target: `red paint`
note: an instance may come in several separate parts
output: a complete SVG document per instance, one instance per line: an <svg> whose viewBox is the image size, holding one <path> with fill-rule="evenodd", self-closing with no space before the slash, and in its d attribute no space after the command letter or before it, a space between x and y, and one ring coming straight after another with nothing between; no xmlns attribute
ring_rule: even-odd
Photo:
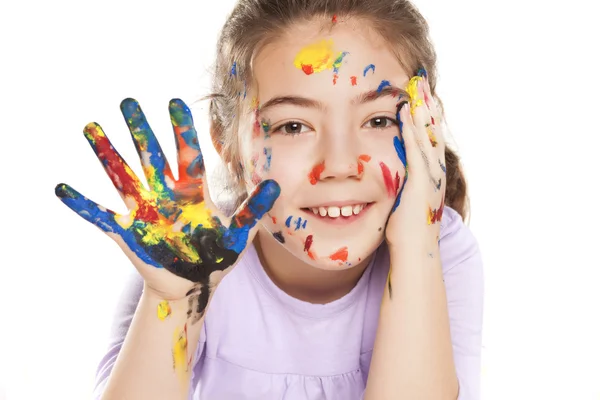
<svg viewBox="0 0 600 400"><path fill-rule="evenodd" d="M398 194L398 192L400 185L400 179L399 172L396 172L395 183L395 193Z"/></svg>
<svg viewBox="0 0 600 400"><path fill-rule="evenodd" d="M277 222L277 218L273 216L271 217L273 224L276 224Z"/></svg>
<svg viewBox="0 0 600 400"><path fill-rule="evenodd" d="M85 132L90 135L93 142L93 147L111 180L120 192L123 197L132 197L138 206L135 213L135 218L145 222L156 222L160 219L156 204L150 203L141 196L141 193L146 190L130 168L112 146L108 139L97 125L89 125L85 127Z"/></svg>
<svg viewBox="0 0 600 400"><path fill-rule="evenodd" d="M307 75L310 75L314 73L313 65L309 64L308 65L302 64L302 68L303 72Z"/></svg>
<svg viewBox="0 0 600 400"><path fill-rule="evenodd" d="M363 154L358 157L359 161L358 162L358 175L361 175L364 171L364 166L361 161L369 162L371 159L371 157L369 155Z"/></svg>
<svg viewBox="0 0 600 400"><path fill-rule="evenodd" d="M338 22L337 17L338 16L334 14L332 18L332 23L334 24Z"/></svg>
<svg viewBox="0 0 600 400"><path fill-rule="evenodd" d="M388 192L388 196L391 197L395 197L396 195L396 191L394 183L389 169L385 163L381 162L379 162L382 172L384 181Z"/></svg>
<svg viewBox="0 0 600 400"><path fill-rule="evenodd" d="M347 247L342 247L344 248L341 248L331 255L330 254L330 259L335 261L339 261L346 262L347 260L348 255L348 251Z"/></svg>
<svg viewBox="0 0 600 400"><path fill-rule="evenodd" d="M320 178L321 173L323 173L325 168L325 163L324 161L316 165L309 174L308 176L309 180L312 185L316 185Z"/></svg>
<svg viewBox="0 0 600 400"><path fill-rule="evenodd" d="M351 76L350 78L352 86L356 86L357 84L357 77L355 76Z"/></svg>
<svg viewBox="0 0 600 400"><path fill-rule="evenodd" d="M337 73L336 75L335 73L333 76L333 85L336 85L338 77Z"/></svg>
<svg viewBox="0 0 600 400"><path fill-rule="evenodd" d="M304 247L304 251L310 253L310 248L313 242L313 235L308 235L305 241Z"/></svg>

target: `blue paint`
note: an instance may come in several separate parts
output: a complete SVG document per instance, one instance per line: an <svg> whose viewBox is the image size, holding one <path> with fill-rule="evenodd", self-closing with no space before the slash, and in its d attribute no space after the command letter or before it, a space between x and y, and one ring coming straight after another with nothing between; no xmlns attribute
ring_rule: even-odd
<svg viewBox="0 0 600 400"><path fill-rule="evenodd" d="M395 136L393 140L394 146L397 154L400 160L405 167L407 166L407 159L406 155L405 146L398 136Z"/></svg>
<svg viewBox="0 0 600 400"><path fill-rule="evenodd" d="M223 232L223 239L224 247L240 254L246 248L249 232L264 215L270 210L280 194L280 186L273 180L265 180L259 184L249 199L245 207L249 212L251 219L245 219L240 227L237 217L232 217L232 223L228 229ZM245 214L243 208L241 213Z"/></svg>
<svg viewBox="0 0 600 400"><path fill-rule="evenodd" d="M343 52L343 53L339 55L337 59L334 61L333 66L333 70L334 74L339 74L339 69L343 60L344 57L350 53L348 52Z"/></svg>
<svg viewBox="0 0 600 400"><path fill-rule="evenodd" d="M263 150L264 154L266 157L265 163L263 166L263 170L264 172L268 172L270 170L272 154L272 149L269 147L265 147Z"/></svg>
<svg viewBox="0 0 600 400"><path fill-rule="evenodd" d="M307 220L304 220L304 222L302 226L303 229L305 229L307 224Z"/></svg>
<svg viewBox="0 0 600 400"><path fill-rule="evenodd" d="M420 67L422 68L419 68L416 74L418 76L426 78L428 77L427 73L425 69L426 68Z"/></svg>
<svg viewBox="0 0 600 400"><path fill-rule="evenodd" d="M154 188L161 199L174 199L174 192L167 185L165 174L172 175L166 158L141 108L136 100L128 98L121 102L120 108L131 133L137 151L141 159L143 150L149 154L149 162L156 171L156 180L162 184L159 192L157 188ZM145 149L141 148L144 144Z"/></svg>
<svg viewBox="0 0 600 400"><path fill-rule="evenodd" d="M237 74L237 64L238 63L234 62L231 69L230 74L230 76L236 76Z"/></svg>
<svg viewBox="0 0 600 400"><path fill-rule="evenodd" d="M288 228L289 228L291 224L292 216L289 216L286 221L286 223L285 223Z"/></svg>
<svg viewBox="0 0 600 400"><path fill-rule="evenodd" d="M120 236L131 250L144 262L158 268L164 267L150 257L147 253L137 242L133 230L124 230L115 220L115 213L112 211L99 206L99 205L85 197L68 185L64 184L58 184L55 189L55 193L61 200L66 205L87 221L93 224L105 232L115 233Z"/></svg>
<svg viewBox="0 0 600 400"><path fill-rule="evenodd" d="M378 87L377 91L378 93L382 91L385 87L391 86L390 82L387 80L382 80Z"/></svg>
<svg viewBox="0 0 600 400"><path fill-rule="evenodd" d="M446 173L446 166L441 162L442 161L438 159L439 164L441 168L444 173L445 175Z"/></svg>
<svg viewBox="0 0 600 400"><path fill-rule="evenodd" d="M375 70L375 65L373 64L368 64L370 65L366 66L363 72L363 77L366 77L367 72L370 70L372 70L374 74Z"/></svg>

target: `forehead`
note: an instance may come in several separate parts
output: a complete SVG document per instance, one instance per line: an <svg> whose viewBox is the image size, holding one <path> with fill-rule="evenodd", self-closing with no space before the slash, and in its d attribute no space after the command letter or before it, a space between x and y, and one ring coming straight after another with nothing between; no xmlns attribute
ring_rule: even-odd
<svg viewBox="0 0 600 400"><path fill-rule="evenodd" d="M315 21L295 24L286 30L284 34L264 46L254 60L254 74L261 102L272 96L292 93L301 94L328 95L343 96L349 93L349 89L355 86L363 89L374 89L383 80L389 80L393 85L401 87L408 81L408 77L387 42L363 21L338 21L332 28L323 28L323 23ZM334 85L334 75L338 76ZM368 69L371 64L374 68Z"/></svg>

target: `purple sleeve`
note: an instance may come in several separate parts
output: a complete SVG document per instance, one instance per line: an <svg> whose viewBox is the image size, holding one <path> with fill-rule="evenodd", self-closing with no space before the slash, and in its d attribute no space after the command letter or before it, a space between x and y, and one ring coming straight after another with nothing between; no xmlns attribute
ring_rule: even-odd
<svg viewBox="0 0 600 400"><path fill-rule="evenodd" d="M483 307L483 292L484 288L482 259L477 242L469 228L463 224L461 217L453 210L446 209L450 217L443 235L440 240L440 251L443 263L443 273L446 290L454 360L459 386L458 400L480 400L481 358Z"/></svg>
<svg viewBox="0 0 600 400"><path fill-rule="evenodd" d="M94 386L93 399L99 400L103 393L107 382L127 333L143 291L143 280L137 271L133 271L128 277L116 306L112 326L110 332L108 349L106 353L99 363L96 375Z"/></svg>

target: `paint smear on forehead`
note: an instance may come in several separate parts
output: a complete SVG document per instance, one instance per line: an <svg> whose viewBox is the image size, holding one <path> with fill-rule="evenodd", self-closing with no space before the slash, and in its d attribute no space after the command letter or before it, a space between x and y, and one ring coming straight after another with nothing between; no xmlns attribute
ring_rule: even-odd
<svg viewBox="0 0 600 400"><path fill-rule="evenodd" d="M333 48L334 44L332 39L324 40L306 46L299 51L296 56L294 62L295 67L302 70L307 75L309 75L327 70L334 69L337 61L337 69L346 53L342 52L335 53Z"/></svg>

